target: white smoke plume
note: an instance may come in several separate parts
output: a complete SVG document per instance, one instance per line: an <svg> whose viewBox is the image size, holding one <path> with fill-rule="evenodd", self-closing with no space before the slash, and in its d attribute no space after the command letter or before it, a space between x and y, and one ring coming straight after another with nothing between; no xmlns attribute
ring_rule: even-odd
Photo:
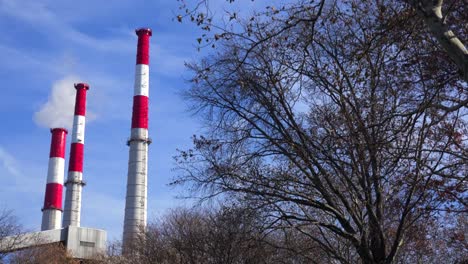
<svg viewBox="0 0 468 264"><path fill-rule="evenodd" d="M73 122L74 110L76 91L74 87L74 83L78 83L82 80L77 76L73 75L69 75L53 83L50 95L47 102L41 106L39 110L34 113L34 121L40 126L51 128L62 127L69 129L71 129Z"/></svg>

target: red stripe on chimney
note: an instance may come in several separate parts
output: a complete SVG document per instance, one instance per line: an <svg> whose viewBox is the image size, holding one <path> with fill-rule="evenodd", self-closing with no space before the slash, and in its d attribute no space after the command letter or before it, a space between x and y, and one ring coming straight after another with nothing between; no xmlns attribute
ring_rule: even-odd
<svg viewBox="0 0 468 264"><path fill-rule="evenodd" d="M65 156L66 134L67 136L68 131L66 129L62 128L54 128L56 129L51 129L52 137L50 151L50 156L48 157L57 157L64 158Z"/></svg>
<svg viewBox="0 0 468 264"><path fill-rule="evenodd" d="M140 96L134 96L133 99L133 103L132 124L132 128L148 128L148 102L149 100L147 96L142 96L138 95Z"/></svg>
<svg viewBox="0 0 468 264"><path fill-rule="evenodd" d="M74 85L77 91L75 105L75 115L80 115L85 116L86 110L86 92L89 88L89 85L85 83L79 83Z"/></svg>
<svg viewBox="0 0 468 264"><path fill-rule="evenodd" d="M69 163L69 167L68 171L72 171L83 172L83 168L84 150L84 145L80 143L72 143L71 146L70 156Z"/></svg>
<svg viewBox="0 0 468 264"><path fill-rule="evenodd" d="M135 31L138 36L137 53L136 60L136 64L144 64L149 65L149 39L153 32L149 29L139 29Z"/></svg>
<svg viewBox="0 0 468 264"><path fill-rule="evenodd" d="M56 183L48 183L46 186L46 191L43 209L55 209L62 210L62 199L63 185Z"/></svg>

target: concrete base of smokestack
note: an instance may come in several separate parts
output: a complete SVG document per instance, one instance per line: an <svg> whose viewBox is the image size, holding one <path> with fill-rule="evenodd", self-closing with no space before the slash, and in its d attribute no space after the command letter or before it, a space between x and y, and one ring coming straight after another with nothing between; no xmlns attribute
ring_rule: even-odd
<svg viewBox="0 0 468 264"><path fill-rule="evenodd" d="M148 137L148 129L141 129L135 128L131 130L131 139L127 142L130 147L127 181L127 187L125 211L123 240L124 244L123 246L124 251L137 239L139 234L146 228L147 214L147 165L148 145L152 142Z"/></svg>
<svg viewBox="0 0 468 264"><path fill-rule="evenodd" d="M62 228L61 223L62 215L62 211L54 209L45 209L43 210L42 219L41 230L47 230L58 229Z"/></svg>
<svg viewBox="0 0 468 264"><path fill-rule="evenodd" d="M81 204L82 188L85 184L82 179L82 173L73 171L68 173L68 178L66 182L65 181L66 191L63 224L64 227L71 226L75 226L80 227L81 208Z"/></svg>

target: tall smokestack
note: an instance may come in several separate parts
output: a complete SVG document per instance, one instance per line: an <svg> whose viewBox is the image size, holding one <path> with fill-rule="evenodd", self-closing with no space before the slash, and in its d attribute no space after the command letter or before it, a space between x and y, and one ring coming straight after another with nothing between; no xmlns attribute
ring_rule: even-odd
<svg viewBox="0 0 468 264"><path fill-rule="evenodd" d="M51 130L52 135L50 151L50 156L48 169L46 189L43 210L41 230L61 229L62 207L62 198L64 175L64 169L65 159L64 161L67 130L63 128L55 128Z"/></svg>
<svg viewBox="0 0 468 264"><path fill-rule="evenodd" d="M86 102L86 96L89 85L85 83L79 83L74 85L76 90L75 108L71 143L70 156L67 181L65 183L66 188L65 205L63 223L63 227L72 226L80 227L81 207L81 198L82 188L85 184L83 180L83 162L84 148L85 126Z"/></svg>
<svg viewBox="0 0 468 264"><path fill-rule="evenodd" d="M141 230L146 227L147 213L147 168L148 146L151 142L148 136L148 116L149 82L149 39L152 35L151 29L146 28L136 29L138 40L136 63L136 68L134 88L133 106L131 130L131 135L127 143L130 147L127 180L127 185L123 239L123 244L124 250L132 245Z"/></svg>

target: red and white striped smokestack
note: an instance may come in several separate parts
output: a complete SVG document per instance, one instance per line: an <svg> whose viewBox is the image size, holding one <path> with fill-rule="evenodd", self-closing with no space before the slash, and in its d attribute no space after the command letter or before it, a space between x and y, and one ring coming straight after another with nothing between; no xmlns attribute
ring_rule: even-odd
<svg viewBox="0 0 468 264"><path fill-rule="evenodd" d="M147 168L148 146L151 142L148 136L148 112L149 90L149 41L152 34L151 29L146 28L136 29L138 40L136 63L136 68L134 88L133 107L131 130L131 136L127 143L130 147L129 156L126 199L124 223L123 242L124 250L134 242L140 231L146 227L147 213Z"/></svg>
<svg viewBox="0 0 468 264"><path fill-rule="evenodd" d="M74 85L76 90L75 108L71 144L68 177L65 185L66 187L65 206L63 221L63 227L72 226L80 226L81 212L81 198L82 188L85 184L83 180L83 168L84 148L85 126L86 102L86 98L87 90L89 90L89 85L85 83L79 83Z"/></svg>
<svg viewBox="0 0 468 264"><path fill-rule="evenodd" d="M63 128L55 128L51 129L52 137L51 142L49 164L48 169L46 189L43 210L41 230L61 229L62 207L62 199L64 175L65 154L65 150L67 130Z"/></svg>

